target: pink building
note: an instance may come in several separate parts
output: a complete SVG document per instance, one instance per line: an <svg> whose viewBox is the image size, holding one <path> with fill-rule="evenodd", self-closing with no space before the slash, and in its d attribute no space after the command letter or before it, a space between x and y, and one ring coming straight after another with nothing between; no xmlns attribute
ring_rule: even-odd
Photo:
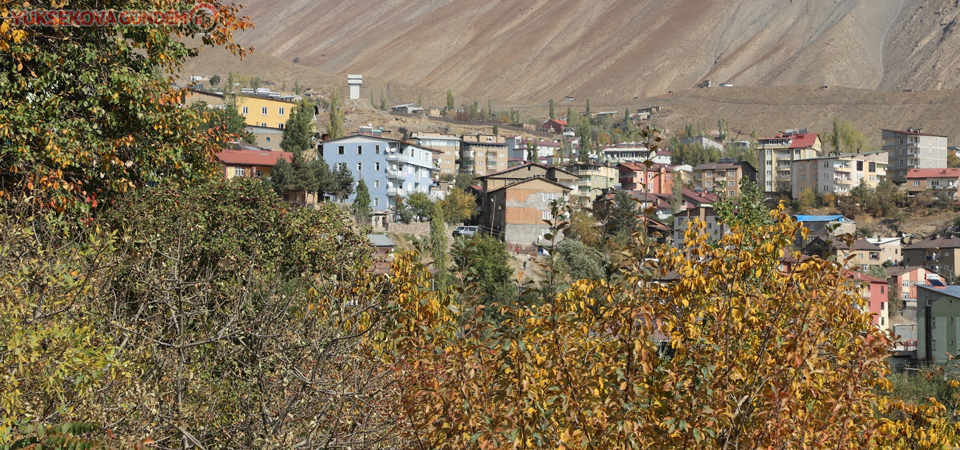
<svg viewBox="0 0 960 450"><path fill-rule="evenodd" d="M851 281L852 286L860 292L860 294L867 303L867 309L873 317L873 322L880 330L885 331L889 329L889 315L887 285L887 281L856 271L844 271L844 276Z"/></svg>
<svg viewBox="0 0 960 450"><path fill-rule="evenodd" d="M620 175L620 184L623 189L628 190L642 191L647 193L662 194L672 194L674 173L670 170L669 166L656 164L649 167L641 163L626 162L616 165Z"/></svg>
<svg viewBox="0 0 960 450"><path fill-rule="evenodd" d="M894 266L885 269L890 285L900 287L900 297L905 307L916 307L917 297L918 294L916 285L920 284L927 284L926 278L928 274L935 273L923 267L917 266L898 267Z"/></svg>

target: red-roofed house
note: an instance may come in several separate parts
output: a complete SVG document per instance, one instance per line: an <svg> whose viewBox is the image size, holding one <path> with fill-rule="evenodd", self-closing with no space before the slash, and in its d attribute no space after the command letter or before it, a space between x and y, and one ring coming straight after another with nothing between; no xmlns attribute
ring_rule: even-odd
<svg viewBox="0 0 960 450"><path fill-rule="evenodd" d="M791 167L792 161L813 158L820 156L822 149L822 143L817 133L808 133L804 130L789 130L771 138L764 138L758 139L758 158L757 177L759 187L767 194L780 193L790 194L792 186Z"/></svg>
<svg viewBox="0 0 960 450"><path fill-rule="evenodd" d="M672 192L673 186L673 179L674 173L668 166L655 164L649 167L642 163L625 162L617 165L619 173L619 181L622 188L626 190L640 190L648 193L663 194L668 194Z"/></svg>
<svg viewBox="0 0 960 450"><path fill-rule="evenodd" d="M557 134L563 134L564 129L567 125L567 121L558 119L550 119L542 125L541 129L551 131Z"/></svg>
<svg viewBox="0 0 960 450"><path fill-rule="evenodd" d="M287 162L292 162L293 156L291 152L274 151L240 150L235 150L225 149L215 155L222 168L225 179L231 179L237 177L255 177L257 178L268 177L271 171L281 157L287 160Z"/></svg>
<svg viewBox="0 0 960 450"><path fill-rule="evenodd" d="M905 189L911 197L919 193L929 190L947 192L952 198L957 199L958 181L960 181L960 168L938 168L916 169L917 168L907 171Z"/></svg>

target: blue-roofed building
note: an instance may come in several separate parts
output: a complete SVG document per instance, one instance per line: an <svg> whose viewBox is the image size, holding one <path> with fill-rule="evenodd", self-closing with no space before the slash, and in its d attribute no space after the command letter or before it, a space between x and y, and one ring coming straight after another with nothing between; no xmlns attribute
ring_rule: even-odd
<svg viewBox="0 0 960 450"><path fill-rule="evenodd" d="M795 240L795 244L798 248L802 248L809 244L811 240L818 236L825 237L856 233L856 223L850 219L838 214L836 215L795 215L794 218L809 230L807 239L803 240L799 232Z"/></svg>
<svg viewBox="0 0 960 450"><path fill-rule="evenodd" d="M332 170L338 165L345 165L351 172L355 181L364 180L370 193L372 211L390 211L394 209L397 197L405 197L416 192L428 194L439 173L435 160L438 151L411 143L377 136L359 135L353 135L321 142L318 147L318 157L323 158ZM347 199L352 203L355 198L355 193Z"/></svg>

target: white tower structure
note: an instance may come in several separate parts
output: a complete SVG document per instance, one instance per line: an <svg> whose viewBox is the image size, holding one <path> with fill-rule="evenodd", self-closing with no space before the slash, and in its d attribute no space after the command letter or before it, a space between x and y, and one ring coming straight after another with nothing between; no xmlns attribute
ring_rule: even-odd
<svg viewBox="0 0 960 450"><path fill-rule="evenodd" d="M349 99L360 99L360 87L362 84L362 75L348 75L349 95Z"/></svg>

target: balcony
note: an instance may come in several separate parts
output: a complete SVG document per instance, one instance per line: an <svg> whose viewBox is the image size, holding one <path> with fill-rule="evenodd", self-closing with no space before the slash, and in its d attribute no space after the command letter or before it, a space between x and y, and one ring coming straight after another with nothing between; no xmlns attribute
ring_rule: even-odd
<svg viewBox="0 0 960 450"><path fill-rule="evenodd" d="M848 166L837 166L834 168L835 172L849 173L852 171L852 167Z"/></svg>
<svg viewBox="0 0 960 450"><path fill-rule="evenodd" d="M400 170L388 170L387 173L387 177L391 179L404 180L406 180L407 176L408 175L404 172Z"/></svg>
<svg viewBox="0 0 960 450"><path fill-rule="evenodd" d="M834 178L834 184L847 185L853 184L852 183L853 179L845 178Z"/></svg>
<svg viewBox="0 0 960 450"><path fill-rule="evenodd" d="M403 196L406 194L405 193L404 189L395 187L388 187L387 190L387 195L392 196Z"/></svg>
<svg viewBox="0 0 960 450"><path fill-rule="evenodd" d="M394 162L399 161L401 156L399 153L395 152L388 152L386 155L386 160L389 162Z"/></svg>

